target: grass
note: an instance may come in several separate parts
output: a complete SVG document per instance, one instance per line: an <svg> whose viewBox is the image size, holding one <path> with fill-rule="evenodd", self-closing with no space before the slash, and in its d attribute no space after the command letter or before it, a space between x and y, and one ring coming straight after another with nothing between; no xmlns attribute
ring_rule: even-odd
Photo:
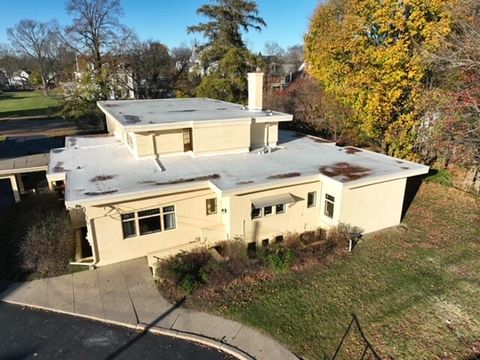
<svg viewBox="0 0 480 360"><path fill-rule="evenodd" d="M291 272L254 282L237 282L229 294L220 298L206 299L197 298L190 306L243 322L272 335L304 358L321 359L324 352L330 356L334 353L354 312L359 318L366 335L379 353L386 358L392 356L397 359L467 359L475 347L480 345L480 201L455 189L430 182L423 185L405 219L405 226L390 229L367 236L351 254L338 255L313 268L300 272ZM360 359L358 337L348 336L340 359Z"/></svg>
<svg viewBox="0 0 480 360"><path fill-rule="evenodd" d="M21 92L8 92L0 93L0 119L8 117L33 116L37 116L41 115L52 116L58 115L61 109L61 101L53 96L45 96L42 91L23 91Z"/></svg>

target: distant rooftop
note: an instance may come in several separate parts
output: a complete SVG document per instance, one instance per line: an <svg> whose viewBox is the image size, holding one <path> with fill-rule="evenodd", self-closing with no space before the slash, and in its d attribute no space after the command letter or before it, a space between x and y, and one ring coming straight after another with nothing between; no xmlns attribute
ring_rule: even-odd
<svg viewBox="0 0 480 360"><path fill-rule="evenodd" d="M210 183L223 192L246 191L251 188L288 182L297 182L328 178L344 186L352 187L424 174L429 170L426 166L352 147L339 147L320 139L289 131L280 131L279 147L270 153L258 154L253 152L241 154L195 157L190 154L154 159L146 159L136 160L126 146L111 136L88 138L76 137L67 139L65 148L52 150L49 167L49 176L60 176L65 173L67 178L66 199L67 206L79 204L85 201L109 200L117 196L150 194L156 191L185 186L206 186Z"/></svg>
<svg viewBox="0 0 480 360"><path fill-rule="evenodd" d="M176 98L175 99L131 100L99 101L98 105L101 110L111 115L126 128L137 129L144 127L159 127L191 122L228 121L251 121L252 117L260 121L290 121L293 115L271 111L251 111L241 105L212 99L202 98L188 98L182 99Z"/></svg>

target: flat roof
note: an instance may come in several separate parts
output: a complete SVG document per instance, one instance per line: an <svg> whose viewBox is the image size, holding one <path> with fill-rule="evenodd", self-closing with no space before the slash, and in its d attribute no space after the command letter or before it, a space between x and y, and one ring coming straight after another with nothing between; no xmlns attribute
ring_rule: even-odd
<svg viewBox="0 0 480 360"><path fill-rule="evenodd" d="M77 146L82 142L81 137L67 138L66 143L76 145L60 149L52 150L48 174L53 178L61 174L66 174L66 206L90 202L107 202L118 197L133 196L147 196L160 191L199 187L211 185L225 193L247 191L258 187L314 180L330 179L348 188L384 181L424 174L429 171L427 166L352 147L338 147L321 139L289 131L279 131L279 147L270 153L260 154L254 152L238 154L195 157L190 154L136 160L127 147L111 136L99 137L86 146Z"/></svg>
<svg viewBox="0 0 480 360"><path fill-rule="evenodd" d="M0 175L4 175L21 173L46 170L49 163L49 159L50 155L48 153L44 154L38 154L18 157L4 160L0 160Z"/></svg>
<svg viewBox="0 0 480 360"><path fill-rule="evenodd" d="M131 129L140 129L144 127L150 128L155 127L163 127L174 124L179 124L191 122L199 123L229 121L251 121L254 117L258 122L265 121L288 121L292 120L292 115L273 111L252 111L241 105L213 99L203 98L176 98L174 99L130 100L98 101L97 105L103 112L109 114L119 122L123 127Z"/></svg>

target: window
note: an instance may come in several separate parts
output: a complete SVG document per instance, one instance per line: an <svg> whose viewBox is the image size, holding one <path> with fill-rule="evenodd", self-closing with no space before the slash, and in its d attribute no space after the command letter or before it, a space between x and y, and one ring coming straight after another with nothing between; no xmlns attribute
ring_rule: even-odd
<svg viewBox="0 0 480 360"><path fill-rule="evenodd" d="M307 206L308 208L316 206L316 192L310 192L308 193L307 202Z"/></svg>
<svg viewBox="0 0 480 360"><path fill-rule="evenodd" d="M139 230L140 235L144 235L161 231L160 209L152 209L138 212L138 216Z"/></svg>
<svg viewBox="0 0 480 360"><path fill-rule="evenodd" d="M121 217L122 223L123 237L124 239L136 236L135 215L135 213L128 213L126 214L122 214Z"/></svg>
<svg viewBox="0 0 480 360"><path fill-rule="evenodd" d="M215 198L211 198L213 199L207 199L206 202L206 209L207 215L209 215L217 213L217 199Z"/></svg>
<svg viewBox="0 0 480 360"><path fill-rule="evenodd" d="M273 210L272 206L267 206L263 208L264 217L265 216L272 214Z"/></svg>
<svg viewBox="0 0 480 360"><path fill-rule="evenodd" d="M325 194L325 207L324 212L325 216L332 218L333 218L334 210L334 204L335 198L332 196L328 194Z"/></svg>
<svg viewBox="0 0 480 360"><path fill-rule="evenodd" d="M163 216L163 220L164 230L168 230L175 229L176 227L175 213L175 209L174 206L168 206L162 208Z"/></svg>
<svg viewBox="0 0 480 360"><path fill-rule="evenodd" d="M256 208L256 207L252 205L252 213L251 215L252 219L259 218L262 216L262 209L260 208Z"/></svg>
<svg viewBox="0 0 480 360"><path fill-rule="evenodd" d="M285 211L285 204L278 204L275 206L276 210L276 214L284 213Z"/></svg>

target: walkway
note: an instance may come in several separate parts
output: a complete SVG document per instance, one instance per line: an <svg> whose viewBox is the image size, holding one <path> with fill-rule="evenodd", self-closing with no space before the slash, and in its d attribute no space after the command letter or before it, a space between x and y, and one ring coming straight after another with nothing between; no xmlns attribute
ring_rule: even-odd
<svg viewBox="0 0 480 360"><path fill-rule="evenodd" d="M85 271L53 278L36 280L31 282L13 284L0 294L0 301L71 314L131 327L199 342L212 346L244 359L280 359L285 360L298 358L276 341L258 331L239 323L208 314L183 308L179 304L173 305L166 301L159 293L152 278L145 258L138 259L99 268L93 271Z"/></svg>

